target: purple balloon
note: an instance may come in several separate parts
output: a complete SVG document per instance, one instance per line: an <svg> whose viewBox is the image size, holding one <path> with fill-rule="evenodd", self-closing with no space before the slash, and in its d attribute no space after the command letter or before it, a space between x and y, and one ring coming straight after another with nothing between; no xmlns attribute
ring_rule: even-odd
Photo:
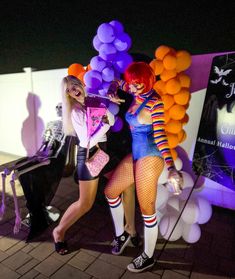
<svg viewBox="0 0 235 279"><path fill-rule="evenodd" d="M93 71L94 70L98 70L96 71L102 72L102 71L106 66L106 61L105 61L99 56L94 56L90 61L90 65Z"/></svg>
<svg viewBox="0 0 235 279"><path fill-rule="evenodd" d="M91 71L86 72L84 76L84 81L86 86L90 88L95 89L99 87L101 85L102 81L102 77L100 72L93 70L89 70Z"/></svg>
<svg viewBox="0 0 235 279"><path fill-rule="evenodd" d="M131 40L130 36L126 33L121 33L117 35L116 38L113 43L117 50L120 51L128 51L130 49L132 41Z"/></svg>
<svg viewBox="0 0 235 279"><path fill-rule="evenodd" d="M103 81L102 86L105 90L108 90L111 83L112 82L107 82Z"/></svg>
<svg viewBox="0 0 235 279"><path fill-rule="evenodd" d="M112 20L114 21L110 21L109 24L114 27L115 33L116 35L123 32L124 31L124 27L123 27L122 23L116 20Z"/></svg>
<svg viewBox="0 0 235 279"><path fill-rule="evenodd" d="M104 43L109 43L113 42L113 41L115 38L114 28L108 23L104 23L102 24L98 27L97 34L100 41Z"/></svg>
<svg viewBox="0 0 235 279"><path fill-rule="evenodd" d="M119 111L119 105L116 104L112 102L111 101L108 107L108 109L113 115L117 115Z"/></svg>
<svg viewBox="0 0 235 279"><path fill-rule="evenodd" d="M114 70L114 79L120 79L121 78L121 74L114 66L113 64Z"/></svg>
<svg viewBox="0 0 235 279"><path fill-rule="evenodd" d="M93 45L96 50L99 51L99 49L102 44L102 43L99 39L97 34L93 39Z"/></svg>
<svg viewBox="0 0 235 279"><path fill-rule="evenodd" d="M87 86L85 86L85 89L88 94L90 93L95 94L99 93L98 92L98 90L93 88L91 88Z"/></svg>
<svg viewBox="0 0 235 279"><path fill-rule="evenodd" d="M101 96L106 96L108 91L109 85L110 87L110 81L109 83L107 82L103 82L101 86L99 87L98 91Z"/></svg>
<svg viewBox="0 0 235 279"><path fill-rule="evenodd" d="M124 73L125 70L132 61L133 61L132 56L125 52L118 52L115 58L115 60L113 64L115 69L119 72L122 73Z"/></svg>
<svg viewBox="0 0 235 279"><path fill-rule="evenodd" d="M108 44L105 43L101 45L99 51L99 56L103 59L107 61L107 60L111 61L115 58L117 51L115 47L114 48L113 44L110 43Z"/></svg>
<svg viewBox="0 0 235 279"><path fill-rule="evenodd" d="M112 82L110 81L114 80L114 70L112 68L108 67L107 67L103 69L102 72L102 79L107 82Z"/></svg>
<svg viewBox="0 0 235 279"><path fill-rule="evenodd" d="M115 122L113 126L111 126L111 131L114 132L119 132L123 127L123 120L118 116L115 117Z"/></svg>

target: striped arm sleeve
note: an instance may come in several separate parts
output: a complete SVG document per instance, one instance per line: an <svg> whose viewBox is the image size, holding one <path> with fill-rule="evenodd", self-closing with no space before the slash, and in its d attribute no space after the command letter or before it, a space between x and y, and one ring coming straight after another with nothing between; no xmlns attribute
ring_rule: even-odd
<svg viewBox="0 0 235 279"><path fill-rule="evenodd" d="M159 98L154 97L149 100L149 101L146 106L146 108L150 110L152 119L153 131L154 142L161 153L164 159L167 166L168 170L175 168L173 158L172 158L164 126L165 125L164 112L164 106L162 100Z"/></svg>

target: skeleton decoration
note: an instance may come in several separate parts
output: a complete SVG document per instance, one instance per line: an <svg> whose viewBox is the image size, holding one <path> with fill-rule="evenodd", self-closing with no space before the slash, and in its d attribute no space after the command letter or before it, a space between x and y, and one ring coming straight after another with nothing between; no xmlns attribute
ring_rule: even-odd
<svg viewBox="0 0 235 279"><path fill-rule="evenodd" d="M19 207L16 192L15 186L15 182L21 175L39 167L50 164L50 159L57 157L65 143L65 138L62 127L62 120L54 120L56 121L51 121L47 124L46 129L43 135L42 139L42 143L40 147L34 156L30 157L23 157L5 164L0 165L0 171L2 178L2 194L0 206L0 221L3 217L5 212L6 207L5 200L5 193L6 177L11 175L11 179L10 182L12 190L14 202L15 212L15 224L13 230L15 234L19 232L21 225L21 220ZM60 102L56 107L57 115L61 117L62 106ZM32 162L31 166L27 166L28 164ZM26 168L23 167L26 166Z"/></svg>

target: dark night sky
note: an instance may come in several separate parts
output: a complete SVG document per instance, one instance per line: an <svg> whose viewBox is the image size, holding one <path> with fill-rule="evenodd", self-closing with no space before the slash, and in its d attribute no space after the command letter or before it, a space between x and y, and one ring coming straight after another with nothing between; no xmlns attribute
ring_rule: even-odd
<svg viewBox="0 0 235 279"><path fill-rule="evenodd" d="M2 0L0 6L0 74L22 72L23 67L32 67L40 70L64 68L75 62L87 65L92 57L99 54L92 46L92 40L96 34L98 26L103 23L116 19L122 23L125 31L132 37L132 46L128 53L136 53L146 55L152 59L156 48L163 44L173 47L177 50L182 49L189 51L192 55L235 50L235 1L214 1L212 6L208 1L194 1L144 0L141 4L134 1L113 1L101 0L53 1L18 1L18 5L14 5L9 1Z"/></svg>

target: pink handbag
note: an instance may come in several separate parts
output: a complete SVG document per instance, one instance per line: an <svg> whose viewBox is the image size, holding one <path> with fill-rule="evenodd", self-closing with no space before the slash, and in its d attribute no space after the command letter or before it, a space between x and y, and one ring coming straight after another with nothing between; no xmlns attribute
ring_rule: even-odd
<svg viewBox="0 0 235 279"><path fill-rule="evenodd" d="M89 152L90 140L88 143L86 157L86 161L85 163L91 175L94 177L98 176L101 171L109 161L109 155L106 153L97 145L98 149L94 155L90 158L89 157ZM102 118L106 113L106 107L87 107L87 123L88 133L89 137L94 133L102 120Z"/></svg>
<svg viewBox="0 0 235 279"><path fill-rule="evenodd" d="M109 159L109 155L103 151L103 150L98 147L98 149L94 155L90 158L87 158L85 163L91 175L94 177L98 176L101 171L105 166L108 163Z"/></svg>

